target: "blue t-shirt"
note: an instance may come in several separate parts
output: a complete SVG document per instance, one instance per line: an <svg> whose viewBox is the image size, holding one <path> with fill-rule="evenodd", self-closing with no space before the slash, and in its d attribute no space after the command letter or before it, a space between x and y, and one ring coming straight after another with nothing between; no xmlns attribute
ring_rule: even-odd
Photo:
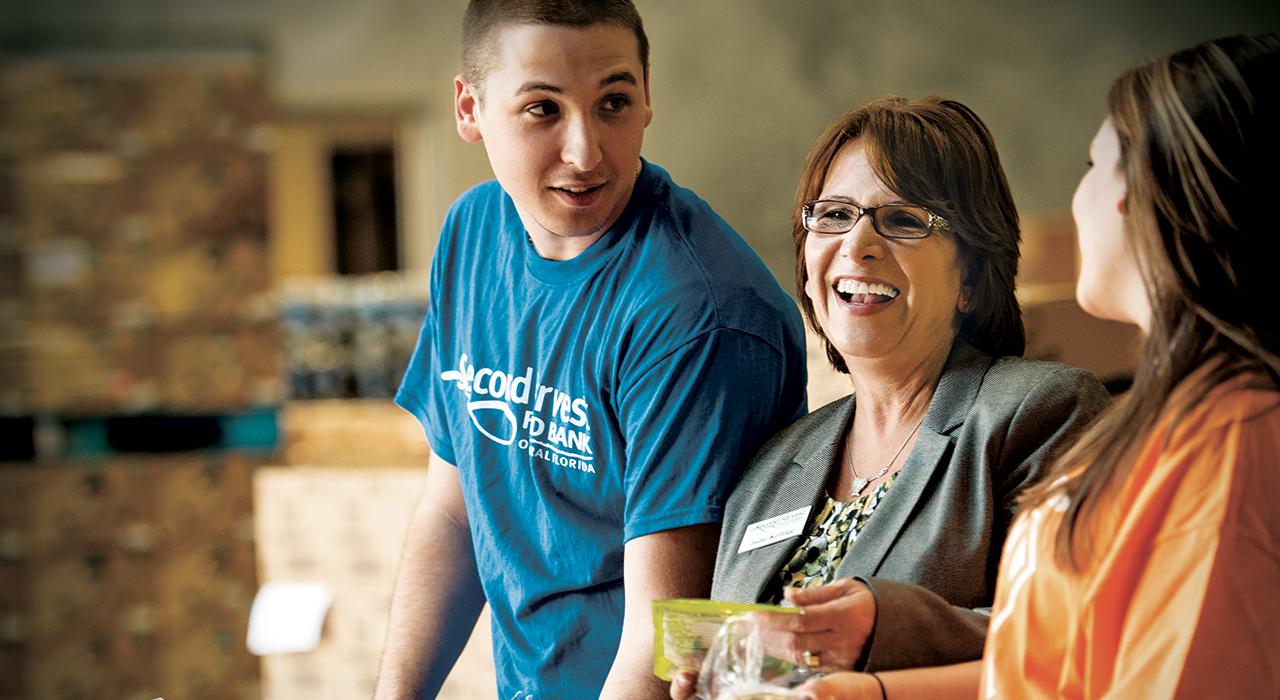
<svg viewBox="0 0 1280 700"><path fill-rule="evenodd" d="M596 698L612 663L620 637L623 608L623 546L632 538L683 526L720 522L725 501L752 453L772 433L804 414L806 376L802 322L795 305L745 242L695 194L672 183L664 169L645 162L628 206L611 230L571 261L551 261L536 254L510 197L493 180L469 190L450 208L432 265L428 317L396 401L420 419L435 454L458 467L478 569L491 612L499 698Z"/></svg>

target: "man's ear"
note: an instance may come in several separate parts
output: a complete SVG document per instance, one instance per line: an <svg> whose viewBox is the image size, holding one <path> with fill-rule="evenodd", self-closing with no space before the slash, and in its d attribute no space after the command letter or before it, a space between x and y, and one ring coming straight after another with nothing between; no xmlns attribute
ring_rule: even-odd
<svg viewBox="0 0 1280 700"><path fill-rule="evenodd" d="M477 87L464 76L460 74L454 78L455 98L454 96L456 126L458 133L463 140L475 144L483 139L477 118L480 105Z"/></svg>
<svg viewBox="0 0 1280 700"><path fill-rule="evenodd" d="M643 85L644 91L645 107L646 111L645 124L646 128L651 123L653 115L650 93L650 69L646 65L644 72Z"/></svg>

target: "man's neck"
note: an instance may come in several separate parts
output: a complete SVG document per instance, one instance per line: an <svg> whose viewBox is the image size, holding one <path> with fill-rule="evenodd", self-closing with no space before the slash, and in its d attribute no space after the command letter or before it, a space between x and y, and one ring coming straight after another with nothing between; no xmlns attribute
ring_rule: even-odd
<svg viewBox="0 0 1280 700"><path fill-rule="evenodd" d="M530 242L539 256L547 260L565 261L575 258L586 250L609 230L604 228L592 234L584 236L564 236L547 231L533 221L531 226L526 222L526 231Z"/></svg>

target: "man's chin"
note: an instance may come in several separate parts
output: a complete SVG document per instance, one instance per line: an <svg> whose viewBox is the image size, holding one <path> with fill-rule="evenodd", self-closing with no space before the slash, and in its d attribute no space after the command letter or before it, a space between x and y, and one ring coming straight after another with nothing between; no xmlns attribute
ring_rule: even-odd
<svg viewBox="0 0 1280 700"><path fill-rule="evenodd" d="M603 222L590 223L579 220L561 220L557 221L539 221L539 227L550 236L562 239L577 239L597 236L607 229L607 224Z"/></svg>

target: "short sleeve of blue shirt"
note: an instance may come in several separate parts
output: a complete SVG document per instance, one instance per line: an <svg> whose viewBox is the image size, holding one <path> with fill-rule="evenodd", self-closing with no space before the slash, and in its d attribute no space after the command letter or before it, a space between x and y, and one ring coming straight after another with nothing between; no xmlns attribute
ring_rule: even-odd
<svg viewBox="0 0 1280 700"><path fill-rule="evenodd" d="M753 448L766 436L759 434L783 408L769 401L778 395L777 378L786 376L785 359L778 350L754 335L735 330L717 329L700 334L642 370L621 393L621 413L627 438L626 502L624 536L626 540L664 530L690 525L720 522L726 500Z"/></svg>
<svg viewBox="0 0 1280 700"><path fill-rule="evenodd" d="M413 415L422 425L432 452L447 463L457 464L451 441L443 419L444 413L441 404L443 399L437 382L424 381L430 375L432 366L439 366L439 358L433 355L431 341L437 316L434 310L429 310L423 322L423 327L406 371L405 378L395 397L395 402Z"/></svg>

